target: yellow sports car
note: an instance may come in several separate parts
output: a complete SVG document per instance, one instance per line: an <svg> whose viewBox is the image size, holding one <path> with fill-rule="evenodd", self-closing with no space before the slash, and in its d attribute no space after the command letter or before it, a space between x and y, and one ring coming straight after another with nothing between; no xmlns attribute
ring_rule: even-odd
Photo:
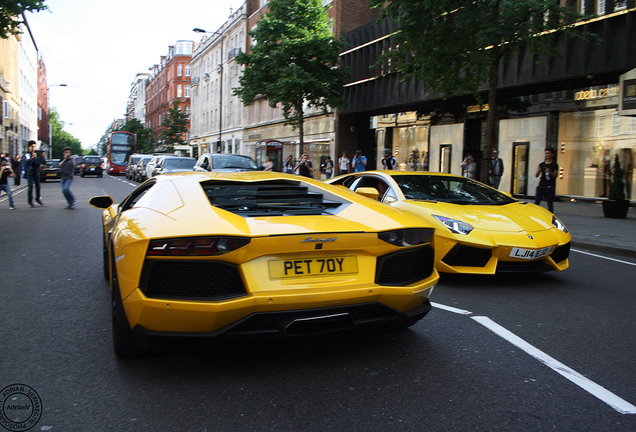
<svg viewBox="0 0 636 432"><path fill-rule="evenodd" d="M366 196L417 215L436 228L435 244L436 266L439 272L458 273L491 274L497 272L538 272L552 270L560 271L568 268L571 236L562 222L547 210L539 206L519 201L508 195L474 180L450 174L426 172L368 171L338 177L327 181L331 184L343 186Z"/></svg>
<svg viewBox="0 0 636 432"><path fill-rule="evenodd" d="M431 309L428 297L439 277L435 268L432 244L434 229L416 217L368 199L345 189L296 175L254 171L238 173L181 173L158 176L142 184L118 205L108 196L92 197L90 204L103 209L104 247L104 271L111 284L114 350L118 356L142 355L155 337L267 335L278 336L313 334L371 326L402 328L413 325Z"/></svg>

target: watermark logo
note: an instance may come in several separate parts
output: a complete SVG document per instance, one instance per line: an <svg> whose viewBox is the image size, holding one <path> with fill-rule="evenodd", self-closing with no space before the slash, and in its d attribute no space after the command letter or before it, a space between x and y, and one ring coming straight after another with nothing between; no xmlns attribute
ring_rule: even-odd
<svg viewBox="0 0 636 432"><path fill-rule="evenodd" d="M24 384L13 384L4 388L0 393L0 425L6 429L12 431L24 431L30 429L40 420L42 413L42 402L40 397L34 389Z"/></svg>

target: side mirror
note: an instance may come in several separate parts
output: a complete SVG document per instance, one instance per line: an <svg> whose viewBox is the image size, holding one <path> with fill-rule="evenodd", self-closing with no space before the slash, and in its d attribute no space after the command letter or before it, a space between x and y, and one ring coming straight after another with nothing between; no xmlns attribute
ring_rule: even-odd
<svg viewBox="0 0 636 432"><path fill-rule="evenodd" d="M206 170L209 170L208 165L208 163L207 162L203 162L199 167Z"/></svg>
<svg viewBox="0 0 636 432"><path fill-rule="evenodd" d="M371 199L377 201L379 194L379 193L377 189L372 187L361 187L355 190L356 193Z"/></svg>
<svg viewBox="0 0 636 432"><path fill-rule="evenodd" d="M106 209L112 205L113 203L113 199L109 196L94 196L96 197L92 197L89 201L89 204L94 207L102 209Z"/></svg>

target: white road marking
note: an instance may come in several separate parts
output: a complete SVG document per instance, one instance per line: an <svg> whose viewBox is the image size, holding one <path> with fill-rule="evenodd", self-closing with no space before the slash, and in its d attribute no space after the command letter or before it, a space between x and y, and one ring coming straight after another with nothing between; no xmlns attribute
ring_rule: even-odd
<svg viewBox="0 0 636 432"><path fill-rule="evenodd" d="M572 251L592 256L621 263L629 265L636 266L636 263L633 263L625 261L607 257L600 255L580 250L576 249L571 249L571 251Z"/></svg>
<svg viewBox="0 0 636 432"><path fill-rule="evenodd" d="M548 355L485 316L469 317L484 326L496 334L524 351L561 375L621 413L624 414L636 414L636 407L603 387L595 383L564 364L553 358ZM432 306L451 312L463 315L472 315L472 312L432 302Z"/></svg>
<svg viewBox="0 0 636 432"><path fill-rule="evenodd" d="M444 305L437 303L431 302L431 305L434 307L452 312L454 313L466 315L470 315L473 313L472 312L452 307Z"/></svg>

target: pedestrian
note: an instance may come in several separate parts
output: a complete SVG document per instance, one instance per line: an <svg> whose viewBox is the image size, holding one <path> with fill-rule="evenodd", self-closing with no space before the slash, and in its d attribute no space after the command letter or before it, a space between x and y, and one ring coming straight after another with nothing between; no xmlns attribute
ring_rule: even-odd
<svg viewBox="0 0 636 432"><path fill-rule="evenodd" d="M396 170L397 168L397 162L396 158L391 155L391 153L390 149L386 148L384 149L383 150L383 156L381 160L382 168L384 170Z"/></svg>
<svg viewBox="0 0 636 432"><path fill-rule="evenodd" d="M264 171L272 171L273 169L273 163L271 160L270 156L266 156L266 161L264 165Z"/></svg>
<svg viewBox="0 0 636 432"><path fill-rule="evenodd" d="M365 171L367 162L367 158L363 155L362 150L357 150L353 160L351 163L353 170L353 172L360 172Z"/></svg>
<svg viewBox="0 0 636 432"><path fill-rule="evenodd" d="M346 151L342 151L342 156L338 159L339 167L339 171L340 175L347 174L348 174L349 170L349 168L350 160L348 159Z"/></svg>
<svg viewBox="0 0 636 432"><path fill-rule="evenodd" d="M324 172L327 179L330 179L332 175L333 171L333 163L330 156L327 156L324 163L323 162L324 168Z"/></svg>
<svg viewBox="0 0 636 432"><path fill-rule="evenodd" d="M461 166L463 170L463 176L467 178L474 179L476 179L476 164L473 159L472 155L468 155L464 160L461 165Z"/></svg>
<svg viewBox="0 0 636 432"><path fill-rule="evenodd" d="M14 178L14 186L19 186L21 182L21 169L20 171L21 162L20 158L18 154L16 154L11 160L11 165L15 175Z"/></svg>
<svg viewBox="0 0 636 432"><path fill-rule="evenodd" d="M294 169L294 171L298 170L298 174L306 177L313 178L313 169L311 161L310 161L307 153L303 153L298 163Z"/></svg>
<svg viewBox="0 0 636 432"><path fill-rule="evenodd" d="M554 213L553 202L555 195L556 178L559 169L558 164L554 161L555 151L551 148L547 148L544 152L545 162L540 163L536 172L535 177L540 177L539 184L536 189L535 198L535 204L540 206L541 200L545 197L548 209L552 213Z"/></svg>
<svg viewBox="0 0 636 432"><path fill-rule="evenodd" d="M293 156L289 155L286 160L283 166L283 171L284 173L293 174L294 170L294 165Z"/></svg>
<svg viewBox="0 0 636 432"><path fill-rule="evenodd" d="M9 209L14 210L15 208L11 189L9 185L8 178L12 178L16 176L16 175L11 166L10 163L5 160L0 161L0 194L3 190L8 196L9 200Z"/></svg>
<svg viewBox="0 0 636 432"><path fill-rule="evenodd" d="M63 152L63 156L59 164L61 172L61 186L63 195L66 199L68 204L64 209L76 209L78 205L76 200L70 189L74 177L75 167L75 161L71 154L71 147L64 147Z"/></svg>
<svg viewBox="0 0 636 432"><path fill-rule="evenodd" d="M33 193L35 188L35 201L38 205L43 206L41 199L40 180L40 165L47 163L43 157L37 155L35 150L36 142L32 140L28 142L28 151L23 158L23 167L24 173L23 177L28 181L28 190L27 197L29 206L34 207Z"/></svg>
<svg viewBox="0 0 636 432"><path fill-rule="evenodd" d="M490 183L493 188L498 189L499 187L500 181L504 171L504 165L502 159L498 157L498 150L494 149L492 151L492 157L490 161L489 175L490 177Z"/></svg>

